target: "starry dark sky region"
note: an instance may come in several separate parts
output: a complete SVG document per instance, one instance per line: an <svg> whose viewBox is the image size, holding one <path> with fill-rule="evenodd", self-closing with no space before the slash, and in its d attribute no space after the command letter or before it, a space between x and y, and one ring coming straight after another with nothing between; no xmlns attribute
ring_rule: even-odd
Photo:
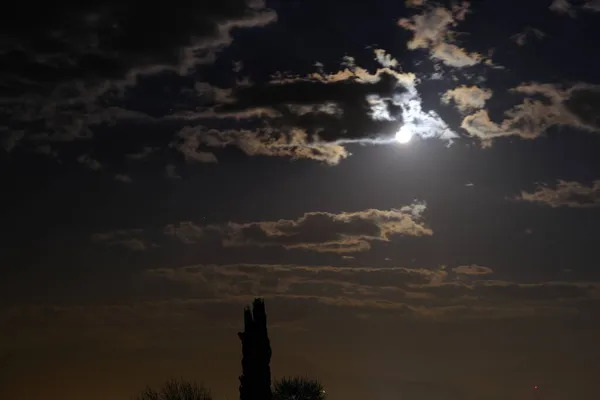
<svg viewBox="0 0 600 400"><path fill-rule="evenodd" d="M258 296L266 298L275 377L297 374L319 377L331 399L490 400L542 398L546 400L597 399L596 377L600 371L600 275L598 250L600 218L600 72L600 2L596 0L460 1L223 0L190 2L177 0L166 3L92 1L47 3L21 1L5 6L0 14L0 327L0 399L127 399L144 387L178 375L204 382L219 399L237 398L243 307Z"/></svg>

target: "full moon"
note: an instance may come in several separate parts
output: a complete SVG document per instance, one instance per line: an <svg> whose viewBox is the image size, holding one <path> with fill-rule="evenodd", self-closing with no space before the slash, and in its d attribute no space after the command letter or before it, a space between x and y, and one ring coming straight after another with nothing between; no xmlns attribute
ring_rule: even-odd
<svg viewBox="0 0 600 400"><path fill-rule="evenodd" d="M406 125L403 125L395 135L395 139L398 143L405 144L411 141L413 134L410 128Z"/></svg>

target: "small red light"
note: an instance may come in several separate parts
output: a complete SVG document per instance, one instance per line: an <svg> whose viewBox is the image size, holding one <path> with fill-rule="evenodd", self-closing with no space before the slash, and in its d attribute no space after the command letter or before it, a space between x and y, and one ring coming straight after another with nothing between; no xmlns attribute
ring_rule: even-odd
<svg viewBox="0 0 600 400"><path fill-rule="evenodd" d="M535 389L539 389L539 386L535 385L534 388Z"/></svg>

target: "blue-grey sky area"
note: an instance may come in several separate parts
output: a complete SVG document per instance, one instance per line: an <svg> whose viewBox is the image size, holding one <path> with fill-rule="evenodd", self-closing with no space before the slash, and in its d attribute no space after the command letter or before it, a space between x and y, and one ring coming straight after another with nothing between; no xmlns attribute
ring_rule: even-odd
<svg viewBox="0 0 600 400"><path fill-rule="evenodd" d="M237 398L243 307L257 296L265 297L273 345L273 376L307 374L321 379L331 399L482 400L527 399L594 399L600 362L600 276L598 252L600 211L600 58L595 41L600 35L599 0L464 1L229 0L192 2L177 0L167 3L91 1L84 4L15 2L0 15L0 221L0 398L12 399L128 399L147 384L155 385L174 375L203 381L219 399Z"/></svg>

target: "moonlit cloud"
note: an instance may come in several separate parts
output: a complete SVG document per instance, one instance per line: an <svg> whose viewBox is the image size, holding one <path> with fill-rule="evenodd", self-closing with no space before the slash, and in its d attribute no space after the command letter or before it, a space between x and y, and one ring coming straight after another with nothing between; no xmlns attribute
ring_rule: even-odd
<svg viewBox="0 0 600 400"><path fill-rule="evenodd" d="M295 219L286 219L241 223L232 221L226 224L204 224L188 221L167 225L162 233L167 237L174 238L185 244L203 246L203 243L220 243L225 248L254 247L258 248L279 247L290 250L300 250L318 253L330 253L347 254L365 252L371 250L373 244L379 242L386 243L397 237L425 237L433 235L433 231L423 221L422 215L427 208L424 203L416 203L395 209L386 210L370 209L353 212L330 213L326 212L308 212ZM97 233L92 236L92 241L97 244L121 245L134 239L143 243L148 240L144 230L119 230L112 232Z"/></svg>
<svg viewBox="0 0 600 400"><path fill-rule="evenodd" d="M468 86L464 85L448 91L442 96L442 102L446 104L453 102L459 110L464 113L478 109L480 109L484 107L487 100L489 100L492 96L492 91L489 89L483 89L476 86Z"/></svg>
<svg viewBox="0 0 600 400"><path fill-rule="evenodd" d="M525 101L504 112L505 119L498 123L491 121L487 110L481 110L465 117L462 122L461 127L471 135L480 139L485 144L489 145L493 139L506 136L518 136L524 139L534 139L547 132L550 128L560 126L569 126L584 131L596 133L600 133L600 127L598 123L597 110L589 105L597 103L600 96L600 87L588 84L580 83L567 87L551 84L543 84L535 83L524 83L510 90L525 96ZM539 100L539 96L545 97L545 101Z"/></svg>
<svg viewBox="0 0 600 400"><path fill-rule="evenodd" d="M398 25L405 29L413 32L413 37L407 44L408 49L412 50L419 49L425 49L429 50L431 59L440 61L449 66L459 68L471 66L478 64L484 59L479 53L469 53L463 48L456 45L452 28L458 25L459 22L464 20L469 8L469 2L464 1L455 5L450 10L442 7L425 7L420 14L416 14L409 18L402 18L398 21ZM420 4L411 3L410 5L415 6Z"/></svg>
<svg viewBox="0 0 600 400"><path fill-rule="evenodd" d="M399 62L383 49L376 49L374 50L375 56L375 58L383 67L388 68L395 68L399 66Z"/></svg>
<svg viewBox="0 0 600 400"><path fill-rule="evenodd" d="M177 148L192 154L211 154L201 158L213 162L218 161L212 153L197 151L198 146L202 145L208 148L222 148L228 146L236 146L246 154L250 156L256 156L287 157L293 159L309 159L326 162L331 165L335 165L350 155L343 146L333 143L314 141L309 142L307 133L300 128L292 129L288 134L280 133L275 129L269 127L255 130L226 130L208 129L202 126L184 128L185 132L179 134L186 138L186 146L178 145Z"/></svg>
<svg viewBox="0 0 600 400"><path fill-rule="evenodd" d="M452 268L453 272L460 275L486 275L494 273L491 268L475 265L469 265L467 266L460 266Z"/></svg>
<svg viewBox="0 0 600 400"><path fill-rule="evenodd" d="M252 109L269 110L269 114L260 115L264 118L263 127L252 129L209 129L201 125L186 128L178 136L187 138L183 144L174 145L180 150L193 154L198 151L198 146L203 146L205 152L210 148L236 146L248 155L287 157L294 159L312 159L334 165L350 155L344 146L352 143L375 144L395 144L395 135L401 129L411 132L411 136L449 140L457 136L434 110L424 111L419 93L416 88L418 81L415 74L397 71L399 63L381 48L373 52L382 67L372 72L358 65L353 57L345 57L342 63L343 69L329 73L319 70L304 76L285 73L274 74L267 86L239 88L230 95L236 100L220 107L213 108L211 112L216 116L240 115L239 120L253 117L246 111ZM371 110L365 113L361 104L365 105ZM189 115L199 116L197 112Z"/></svg>
<svg viewBox="0 0 600 400"><path fill-rule="evenodd" d="M415 204L395 210L368 210L335 214L330 213L316 212L307 213L295 220L268 221L243 224L229 223L224 241L225 246L282 246L289 249L302 249L310 251L325 253L331 252L340 253L362 252L370 250L372 242L380 241L387 242L393 235L416 236L431 236L434 232L419 221L426 205L421 204Z"/></svg>
<svg viewBox="0 0 600 400"><path fill-rule="evenodd" d="M0 379L0 398L81 400L132 398L147 384L154 388L168 375L196 379L220 399L239 398L240 341L244 310L257 296L266 299L274 378L306 373L323 382L331 399L473 400L527 398L533 391L557 399L589 399L596 394L600 328L597 229L600 213L600 60L596 44L600 0L469 1L457 0L382 0L378 2L275 0L228 0L162 3L122 1L59 2L11 2L0 15L0 154L2 243L0 250L0 327Z"/></svg>
<svg viewBox="0 0 600 400"><path fill-rule="evenodd" d="M578 182L559 180L555 186L539 185L534 192L528 192L524 191L515 199L517 200L541 204L549 206L553 208L562 207L585 208L600 207L600 180L596 180L590 185L586 185Z"/></svg>
<svg viewBox="0 0 600 400"><path fill-rule="evenodd" d="M216 163L217 159L215 155L209 152L198 150L200 143L197 132L193 128L188 126L183 128L178 134L178 135L181 140L172 144L172 146L182 153L187 161L194 161L202 163Z"/></svg>

